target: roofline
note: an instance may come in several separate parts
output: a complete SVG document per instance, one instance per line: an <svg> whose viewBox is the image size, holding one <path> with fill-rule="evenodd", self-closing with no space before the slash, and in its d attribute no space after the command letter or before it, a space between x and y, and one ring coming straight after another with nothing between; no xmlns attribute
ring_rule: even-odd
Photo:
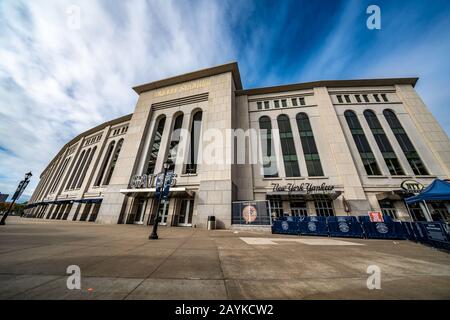
<svg viewBox="0 0 450 320"><path fill-rule="evenodd" d="M144 92L160 88L178 84L189 81L212 76L225 73L230 72L232 73L235 85L237 90L241 90L243 89L239 70L237 62L232 62L230 63L221 65L209 68L203 69L188 73L152 82L140 85L133 87L133 89L136 93L140 94Z"/></svg>
<svg viewBox="0 0 450 320"><path fill-rule="evenodd" d="M131 120L132 114L129 114L124 116L105 122L79 134L64 145L60 150L57 155L56 154L53 158L42 172L40 176L41 179L43 173L47 171L48 169L54 162L68 147L76 142L83 137L104 129L105 127L114 125L123 122Z"/></svg>
<svg viewBox="0 0 450 320"><path fill-rule="evenodd" d="M276 93L288 91L311 89L318 87L347 87L370 86L387 86L399 84L405 84L415 86L419 78L417 76L412 78L393 78L371 79L340 80L325 80L310 82L301 83L267 87L256 88L236 91L236 95L240 96L245 95L252 95Z"/></svg>

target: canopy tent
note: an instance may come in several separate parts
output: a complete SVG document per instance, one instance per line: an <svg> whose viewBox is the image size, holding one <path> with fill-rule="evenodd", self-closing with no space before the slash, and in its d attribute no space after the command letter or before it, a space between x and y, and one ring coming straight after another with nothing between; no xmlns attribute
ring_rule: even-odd
<svg viewBox="0 0 450 320"><path fill-rule="evenodd" d="M447 200L450 201L450 183L446 181L442 180L436 179L426 188L419 194L405 199L407 204L411 204L422 201L443 201Z"/></svg>

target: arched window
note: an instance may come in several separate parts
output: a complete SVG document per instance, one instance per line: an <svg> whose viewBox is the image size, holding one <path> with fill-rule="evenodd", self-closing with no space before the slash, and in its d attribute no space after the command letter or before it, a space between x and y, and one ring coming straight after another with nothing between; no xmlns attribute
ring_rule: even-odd
<svg viewBox="0 0 450 320"><path fill-rule="evenodd" d="M85 150L83 150L79 157L78 157L76 165L73 168L72 173L68 182L65 189L67 190L70 189L71 185L82 160L82 159L84 156Z"/></svg>
<svg viewBox="0 0 450 320"><path fill-rule="evenodd" d="M56 189L65 170L68 162L70 159L70 157L69 157L64 160L64 161L61 168L60 168L55 180L53 184L52 188L50 192L51 193L55 192Z"/></svg>
<svg viewBox="0 0 450 320"><path fill-rule="evenodd" d="M86 152L76 176L74 180L72 185L72 189L80 188L78 186L78 181L80 180L80 176L81 176L83 172L87 162L90 157L90 155L92 150L90 147Z"/></svg>
<svg viewBox="0 0 450 320"><path fill-rule="evenodd" d="M68 185L68 189L74 189L75 187L76 182L79 175L79 173L84 164L86 156L86 150L83 150L78 160L78 161L77 165L72 174L71 180L70 180Z"/></svg>
<svg viewBox="0 0 450 320"><path fill-rule="evenodd" d="M109 146L106 153L100 170L96 181L94 185L95 186L100 186L102 181L108 164L112 154L114 148L115 142L116 141L112 141L109 145Z"/></svg>
<svg viewBox="0 0 450 320"><path fill-rule="evenodd" d="M415 148L412 143L398 119L394 112L391 110L385 109L383 113L391 129L394 134L412 169L415 175L428 175L428 172L423 163Z"/></svg>
<svg viewBox="0 0 450 320"><path fill-rule="evenodd" d="M296 177L300 176L300 173L296 151L289 119L287 115L280 115L277 119L279 130L280 137L283 156L286 177Z"/></svg>
<svg viewBox="0 0 450 320"><path fill-rule="evenodd" d="M168 157L172 162L168 170L173 171L175 167L176 164L178 148L181 136L181 131L183 119L183 115L181 112L175 119L171 137L169 152Z"/></svg>
<svg viewBox="0 0 450 320"><path fill-rule="evenodd" d="M96 148L98 147L94 147L91 151L87 161L84 167L77 185L76 188L80 188L82 185L84 181L87 171L88 170L93 157L96 151Z"/></svg>
<svg viewBox="0 0 450 320"><path fill-rule="evenodd" d="M312 129L310 123L309 119L306 113L299 113L296 117L297 124L301 141L306 163L309 176L324 176L320 160Z"/></svg>
<svg viewBox="0 0 450 320"><path fill-rule="evenodd" d="M391 145L378 119L376 115L373 111L369 110L365 110L364 115L367 122L375 139L386 164L389 170L391 175L404 175L403 170Z"/></svg>
<svg viewBox="0 0 450 320"><path fill-rule="evenodd" d="M263 165L263 171L264 177L278 177L277 167L276 162L276 156L274 151L274 147L272 141L272 130L271 119L267 116L262 116L259 120L259 125L261 132L262 149Z"/></svg>
<svg viewBox="0 0 450 320"><path fill-rule="evenodd" d="M367 175L379 175L381 174L374 155L366 138L364 132L356 115L353 111L348 110L344 114L352 135L357 148L366 171Z"/></svg>
<svg viewBox="0 0 450 320"><path fill-rule="evenodd" d="M191 125L190 140L189 156L189 160L186 166L186 173L195 174L197 170L198 151L200 143L200 137L202 118L202 111L198 111L193 115L193 120Z"/></svg>
<svg viewBox="0 0 450 320"><path fill-rule="evenodd" d="M115 150L114 153L108 173L105 179L104 185L108 185L112 176L113 172L120 153L123 142L123 139L120 139L119 142L118 142Z"/></svg>
<svg viewBox="0 0 450 320"><path fill-rule="evenodd" d="M166 120L166 117L163 117L158 120L157 125L152 138L152 143L150 149L149 147L148 156L148 161L146 173L149 174L153 174L155 169L157 159L160 148L161 141L163 133Z"/></svg>

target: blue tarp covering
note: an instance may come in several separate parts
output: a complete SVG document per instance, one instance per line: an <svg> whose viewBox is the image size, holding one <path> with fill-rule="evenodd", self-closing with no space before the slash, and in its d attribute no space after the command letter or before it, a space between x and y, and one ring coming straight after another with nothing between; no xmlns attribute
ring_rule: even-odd
<svg viewBox="0 0 450 320"><path fill-rule="evenodd" d="M422 191L419 195L411 197L405 199L406 203L409 204L415 203L421 201L439 201L446 200L450 201L450 183L439 179L436 179L426 188Z"/></svg>
<svg viewBox="0 0 450 320"><path fill-rule="evenodd" d="M361 225L358 221L356 217L352 216L340 216L336 217L327 217L328 228L330 236L335 237L350 237L363 238L363 231Z"/></svg>
<svg viewBox="0 0 450 320"><path fill-rule="evenodd" d="M328 236L328 229L326 221L326 217L316 216L312 216L310 217L300 217L304 219L302 219L298 222L299 228L299 232L301 235L324 236Z"/></svg>
<svg viewBox="0 0 450 320"><path fill-rule="evenodd" d="M296 217L287 217L287 219L285 218L278 220L274 221L272 228L272 233L283 234L298 235L298 220L296 219L292 219Z"/></svg>
<svg viewBox="0 0 450 320"><path fill-rule="evenodd" d="M388 215L383 215L384 222L371 222L370 217L366 216L360 216L359 219L362 225L365 234L367 238L382 239L406 239L407 237L404 232L404 228L400 222L394 222Z"/></svg>

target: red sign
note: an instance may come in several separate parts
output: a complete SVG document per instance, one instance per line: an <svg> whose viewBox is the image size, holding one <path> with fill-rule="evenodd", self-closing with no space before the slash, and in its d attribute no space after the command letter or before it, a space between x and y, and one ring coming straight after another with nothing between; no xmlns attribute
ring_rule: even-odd
<svg viewBox="0 0 450 320"><path fill-rule="evenodd" d="M382 212L369 212L368 215L369 213L370 221L373 222L384 222L383 216Z"/></svg>

